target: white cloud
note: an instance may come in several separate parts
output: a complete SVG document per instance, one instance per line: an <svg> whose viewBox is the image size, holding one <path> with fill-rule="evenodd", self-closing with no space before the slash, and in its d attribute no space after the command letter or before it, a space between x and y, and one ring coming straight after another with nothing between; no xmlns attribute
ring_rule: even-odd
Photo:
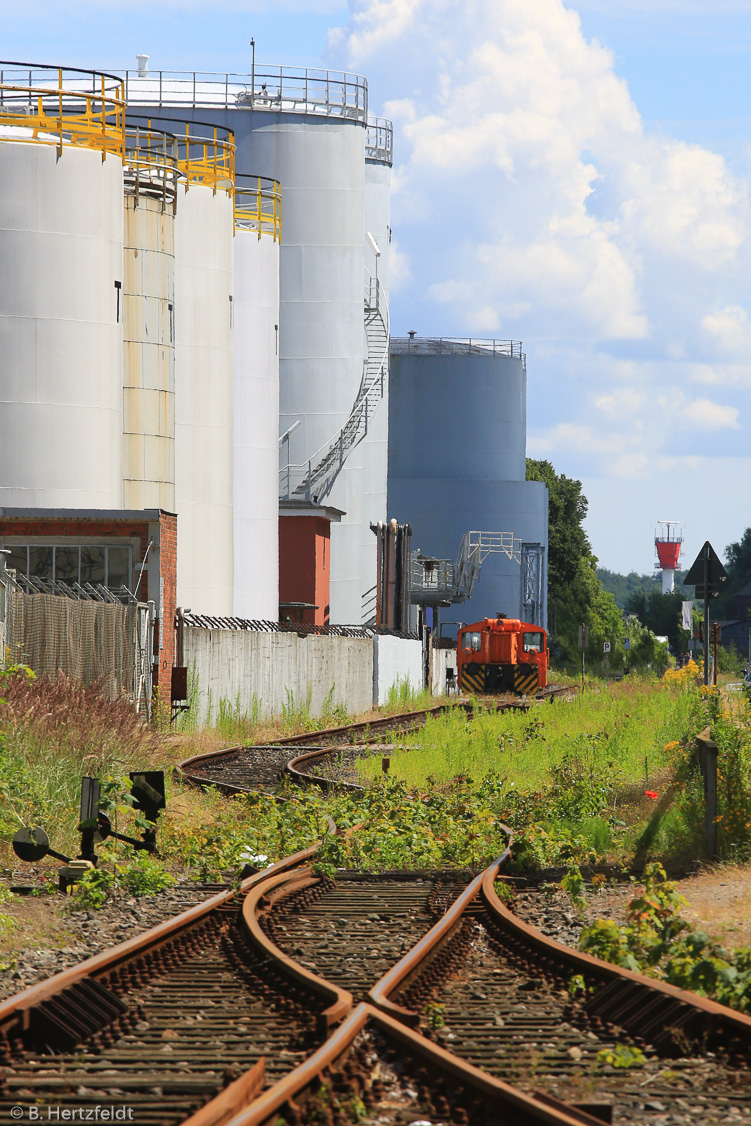
<svg viewBox="0 0 751 1126"><path fill-rule="evenodd" d="M627 387L615 390L605 395L600 396L595 399L595 406L606 414L621 418L632 415L643 410L645 403L645 393L638 388Z"/></svg>
<svg viewBox="0 0 751 1126"><path fill-rule="evenodd" d="M396 293L405 288L410 282L412 275L411 263L408 254L403 251L396 239L392 239L389 249L389 291Z"/></svg>
<svg viewBox="0 0 751 1126"><path fill-rule="evenodd" d="M701 326L723 354L749 357L751 353L751 323L747 309L739 305L728 305L723 308L702 318Z"/></svg>
<svg viewBox="0 0 751 1126"><path fill-rule="evenodd" d="M624 499L632 487L648 510L667 474L681 475L693 471L684 451L700 448L708 462L746 452L742 424L751 406L751 313L744 303L751 266L749 188L720 155L701 145L648 129L608 47L585 38L578 13L556 0L367 0L351 0L354 6L337 64L363 70L369 77L371 96L382 89L391 99L385 112L394 118L398 190L392 198L392 223L411 259L412 280L391 308L395 325L405 305L411 322L436 335L480 334L521 337L528 355L528 453L549 458L567 475L620 484ZM601 0L609 14L721 10L702 0ZM723 10L746 10L739 5L718 0Z"/></svg>
<svg viewBox="0 0 751 1126"><path fill-rule="evenodd" d="M645 339L659 330L648 303L665 270L682 270L688 283L735 261L746 234L745 189L729 172L722 157L698 145L646 133L638 111L608 49L584 37L578 15L559 0L464 0L460 9L445 0L362 0L356 4L344 41L347 65L379 73L392 98L386 109L395 120L400 192L394 199L395 224L430 223L447 247L445 254L433 249L430 282L421 291L459 325L504 323L520 317L558 336L592 334L603 339Z"/></svg>
<svg viewBox="0 0 751 1126"><path fill-rule="evenodd" d="M544 457L554 453L575 450L581 453L592 453L605 454L613 452L613 438L601 431L596 431L588 426L574 423L559 423L549 431L528 436L528 456L537 457ZM626 440L621 437L615 439L617 445L622 450Z"/></svg>
<svg viewBox="0 0 751 1126"><path fill-rule="evenodd" d="M734 429L739 429L738 417L739 413L738 409L732 406L714 403L708 399L697 399L685 406L682 411L682 416L697 429L709 431L714 431L727 428Z"/></svg>

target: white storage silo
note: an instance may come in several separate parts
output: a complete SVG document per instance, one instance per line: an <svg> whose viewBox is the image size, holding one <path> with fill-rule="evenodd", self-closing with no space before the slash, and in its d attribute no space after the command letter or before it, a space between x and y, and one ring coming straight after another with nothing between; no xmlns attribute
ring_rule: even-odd
<svg viewBox="0 0 751 1126"><path fill-rule="evenodd" d="M362 545L370 534L363 496L363 463L349 442L363 432L364 407L359 401L365 362L364 291L365 132L367 120L367 87L363 78L337 73L258 67L253 75L150 74L146 78L128 74L127 97L130 106L144 108L161 128L179 113L195 121L216 121L232 129L236 135L238 173L262 172L280 182L284 196L284 224L280 262L280 434L301 423L282 450L294 465L289 475L282 474L281 495L304 488L309 466L320 466L333 440L334 448L326 466L338 466L340 448L346 462L331 486L324 472L315 477L309 494L347 512L341 523L331 529L331 622L361 622L364 593L376 582L370 556L363 562ZM338 438L357 406L353 424Z"/></svg>
<svg viewBox="0 0 751 1126"><path fill-rule="evenodd" d="M121 83L114 77L88 72L0 64L0 363L1 436L0 441L0 505L13 507L122 508L122 373L123 180L124 104Z"/></svg>
<svg viewBox="0 0 751 1126"><path fill-rule="evenodd" d="M391 233L390 216L390 188L393 153L393 130L391 122L383 119L369 119L366 133L364 233L366 284L369 300L366 304L366 361L373 377L378 378L378 368L382 369L383 393L368 421L368 432L360 447L351 456L362 464L363 496L363 518L361 524L361 562L365 576L377 573L377 544L370 525L386 522L388 446L389 276L389 264ZM363 606L363 621L375 620L375 578L372 593Z"/></svg>
<svg viewBox="0 0 751 1126"><path fill-rule="evenodd" d="M197 612L219 616L232 614L234 557L233 538L233 236L234 147L231 135L223 130L207 130L203 139L191 124L189 136L178 137L180 178L175 223L175 506L178 516L178 603Z"/></svg>
<svg viewBox="0 0 751 1126"><path fill-rule="evenodd" d="M541 482L526 482L526 365L520 342L399 338L391 341L390 382L388 516L413 525L412 547L436 558L456 559L462 537L468 531L511 532L527 546L524 559L539 552L542 562L538 595L539 624L545 625L547 537L547 490ZM524 617L523 606L528 593L523 590L521 565L498 553L485 559L472 599L442 612L442 621L473 622L500 612L510 617Z"/></svg>
<svg viewBox="0 0 751 1126"><path fill-rule="evenodd" d="M279 600L278 473L279 369L278 339L279 325L279 259L281 228L281 196L279 183L259 177L237 177L235 201L234 278L235 291L234 390L234 616L258 620L277 620Z"/></svg>
<svg viewBox="0 0 751 1126"><path fill-rule="evenodd" d="M175 216L178 184L177 143L173 137L137 125L126 130L123 304L124 334L123 384L123 483L124 507L131 509L159 508L175 512L175 350L174 327L175 293Z"/></svg>

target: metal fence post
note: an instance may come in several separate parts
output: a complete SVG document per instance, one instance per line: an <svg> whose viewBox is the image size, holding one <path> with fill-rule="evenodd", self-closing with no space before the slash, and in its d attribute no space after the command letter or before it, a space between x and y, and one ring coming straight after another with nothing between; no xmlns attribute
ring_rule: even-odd
<svg viewBox="0 0 751 1126"><path fill-rule="evenodd" d="M716 829L717 807L717 767L718 747L711 737L709 726L697 736L696 750L704 783L705 797L705 814L707 855L709 859L716 859L717 852Z"/></svg>

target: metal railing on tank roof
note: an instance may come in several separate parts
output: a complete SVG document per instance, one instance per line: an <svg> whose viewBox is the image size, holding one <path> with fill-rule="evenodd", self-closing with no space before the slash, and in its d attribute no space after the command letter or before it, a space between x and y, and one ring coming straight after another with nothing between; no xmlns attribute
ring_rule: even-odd
<svg viewBox="0 0 751 1126"><path fill-rule="evenodd" d="M60 156L66 146L81 147L101 152L103 161L109 154L124 156L125 98L123 80L116 76L96 71L5 61L0 61L0 137L3 141L32 142L56 146Z"/></svg>
<svg viewBox="0 0 751 1126"><path fill-rule="evenodd" d="M423 338L408 336L406 337L392 337L390 343L390 354L395 355L409 354L418 356L441 355L464 355L468 354L479 355L506 356L520 359L526 370L526 355L523 351L522 341L467 338Z"/></svg>
<svg viewBox="0 0 751 1126"><path fill-rule="evenodd" d="M256 232L259 240L262 235L271 235L276 243L281 243L281 190L279 182L265 177L237 176L235 187L235 230Z"/></svg>
<svg viewBox="0 0 751 1126"><path fill-rule="evenodd" d="M393 123L387 119L370 117L367 123L365 150L366 159L388 164L390 167L393 163Z"/></svg>
<svg viewBox="0 0 751 1126"><path fill-rule="evenodd" d="M177 139L172 134L128 123L125 135L124 184L126 193L135 197L136 203L143 197L160 200L165 211L169 206L175 214L177 199L177 185L180 174Z"/></svg>
<svg viewBox="0 0 751 1126"><path fill-rule="evenodd" d="M150 71L145 74L130 70L124 72L125 96L130 105L156 105L163 107L220 108L224 109L243 108L280 112L294 112L346 118L367 122L367 81L363 77L342 72L262 65L254 68L252 74L244 74L186 71Z"/></svg>

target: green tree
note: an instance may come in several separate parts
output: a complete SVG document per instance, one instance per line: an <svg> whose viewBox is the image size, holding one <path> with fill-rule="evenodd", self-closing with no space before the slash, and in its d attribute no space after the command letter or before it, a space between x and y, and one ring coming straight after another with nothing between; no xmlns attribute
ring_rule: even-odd
<svg viewBox="0 0 751 1126"><path fill-rule="evenodd" d="M681 593L676 591L671 594L663 594L660 586L650 591L642 590L634 590L627 600L627 612L636 616L640 623L654 634L660 636L667 636L670 647L674 652L685 653L687 649L688 633L681 628L681 604L683 599Z"/></svg>
<svg viewBox="0 0 751 1126"><path fill-rule="evenodd" d="M581 559L591 557L591 546L582 525L588 509L587 499L583 496L581 482L557 474L551 463L546 460L526 459L526 476L528 481L541 481L547 486L549 498L548 519L548 588L552 597L560 597L567 585L575 580Z"/></svg>
<svg viewBox="0 0 751 1126"><path fill-rule="evenodd" d="M561 664L576 666L579 660L578 627L583 622L589 627L589 642L586 657L589 666L602 664L604 641L611 643L610 668L623 663L623 626L621 613L612 595L605 591L597 575L597 561L582 525L588 509L588 502L582 491L582 482L557 474L551 462L527 459L527 479L541 481L547 486L549 495L548 566L548 625L552 635L552 648L554 659Z"/></svg>
<svg viewBox="0 0 751 1126"><path fill-rule="evenodd" d="M728 579L719 598L712 608L711 615L718 618L735 618L735 606L734 595L751 581L751 528L747 528L739 541L729 544L724 551Z"/></svg>

